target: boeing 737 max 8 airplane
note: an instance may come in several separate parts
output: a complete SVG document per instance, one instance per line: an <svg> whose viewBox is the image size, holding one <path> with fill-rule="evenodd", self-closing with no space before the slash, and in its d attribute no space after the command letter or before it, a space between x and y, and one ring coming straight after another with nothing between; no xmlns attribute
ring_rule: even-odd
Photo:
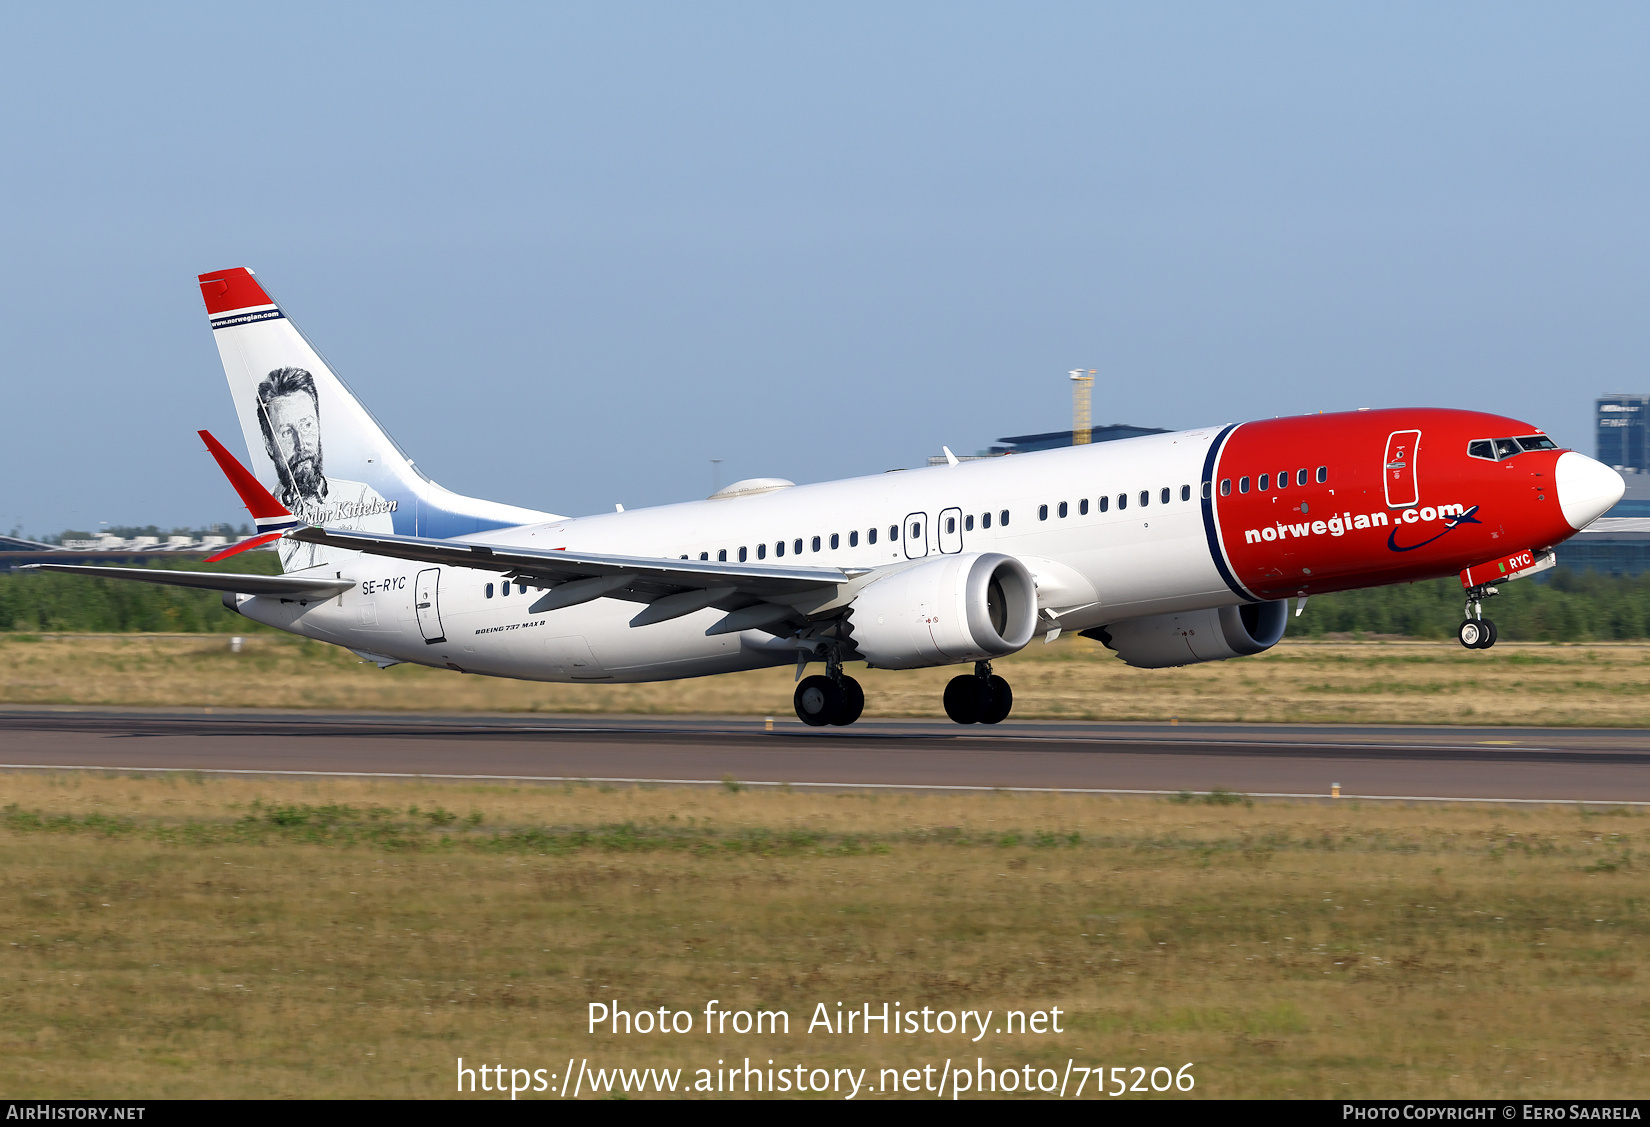
<svg viewBox="0 0 1650 1127"><path fill-rule="evenodd" d="M230 610L283 630L347 647L383 667L406 661L468 673L547 681L631 682L676 679L795 663L797 716L812 725L853 723L864 694L842 665L854 659L893 669L972 663L944 692L945 712L958 723L998 723L1010 713L1012 691L990 662L1068 630L1099 640L1132 666L1167 667L1260 653L1283 637L1290 597L1460 574L1469 610L1458 636L1467 647L1489 648L1497 633L1480 606L1498 583L1551 567L1556 546L1606 512L1625 491L1621 475L1517 420L1471 410L1387 409L1248 422L804 486L768 477L737 482L706 500L574 519L453 494L422 476L246 268L200 275L199 281L250 457L250 471L206 432L200 432L257 522L259 534L214 558L273 542L285 574L272 576L41 564L42 568L219 590ZM823 662L825 674L801 678L809 662Z"/></svg>

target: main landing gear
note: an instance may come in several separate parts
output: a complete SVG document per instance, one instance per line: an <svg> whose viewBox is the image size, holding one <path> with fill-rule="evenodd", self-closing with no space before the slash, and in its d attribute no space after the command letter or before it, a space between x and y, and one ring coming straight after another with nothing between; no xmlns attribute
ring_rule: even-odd
<svg viewBox="0 0 1650 1127"><path fill-rule="evenodd" d="M857 681L842 672L840 659L833 654L827 654L827 675L810 675L798 683L794 696L795 711L800 720L811 726L845 726L854 723L861 715L865 701L863 689Z"/></svg>
<svg viewBox="0 0 1650 1127"><path fill-rule="evenodd" d="M1458 639L1464 647L1471 649L1487 649L1493 646L1499 634L1493 621L1482 617L1482 600L1495 595L1499 592L1494 586L1481 585L1467 589L1466 619L1457 630Z"/></svg>
<svg viewBox="0 0 1650 1127"><path fill-rule="evenodd" d="M975 674L955 677L948 683L944 695L944 710L952 720L960 724L998 724L1007 717L1012 708L1013 696L1009 683L1004 679L991 673L990 661L982 661L975 664Z"/></svg>

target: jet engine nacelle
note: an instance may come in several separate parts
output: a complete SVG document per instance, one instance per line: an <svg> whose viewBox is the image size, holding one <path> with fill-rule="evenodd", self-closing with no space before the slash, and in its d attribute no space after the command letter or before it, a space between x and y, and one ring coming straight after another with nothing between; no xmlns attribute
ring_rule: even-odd
<svg viewBox="0 0 1650 1127"><path fill-rule="evenodd" d="M1014 557L998 553L975 553L940 556L890 573L870 583L858 593L851 606L851 641L870 665L882 668L912 668L985 660L1013 653L1030 642L1037 619L1036 585L1028 568Z"/></svg>
<svg viewBox="0 0 1650 1127"><path fill-rule="evenodd" d="M1144 668L1171 667L1257 654L1270 648L1282 638L1287 622L1287 599L1125 620L1083 633L1098 640L1117 653L1129 665Z"/></svg>

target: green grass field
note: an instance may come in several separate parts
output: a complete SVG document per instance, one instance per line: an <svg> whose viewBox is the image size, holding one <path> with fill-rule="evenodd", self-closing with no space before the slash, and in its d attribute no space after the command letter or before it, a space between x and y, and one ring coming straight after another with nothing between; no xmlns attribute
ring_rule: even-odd
<svg viewBox="0 0 1650 1127"><path fill-rule="evenodd" d="M1643 972L1650 917L1641 815L1618 810L1255 803L1233 796L1184 801L992 794L958 797L684 790L149 778L67 773L0 776L0 1087L12 1097L452 1096L458 1059L561 1073L570 1057L599 1068L715 1069L717 1059L879 1071L984 1059L991 1068L1193 1067L1193 1097L1642 1097L1649 1091L1650 983ZM815 1004L886 1002L937 1009L1061 1010L1064 1033L829 1035L804 1031ZM700 1013L710 998L726 1009L786 1010L788 1035L588 1033L589 1003Z"/></svg>
<svg viewBox="0 0 1650 1127"><path fill-rule="evenodd" d="M1466 651L1453 641L1285 642L1262 655L1180 669L1138 671L1087 639L1066 637L995 663L1015 688L1014 718L1412 724L1646 726L1650 671L1650 643L1535 644L1503 642L1489 652ZM686 681L636 685L550 684L504 680L410 666L380 670L340 648L270 633L248 635L239 654L222 635L0 635L0 703L206 708L276 708L792 716L793 668L779 668ZM865 687L868 717L940 717L943 686L958 670L871 671L849 666Z"/></svg>

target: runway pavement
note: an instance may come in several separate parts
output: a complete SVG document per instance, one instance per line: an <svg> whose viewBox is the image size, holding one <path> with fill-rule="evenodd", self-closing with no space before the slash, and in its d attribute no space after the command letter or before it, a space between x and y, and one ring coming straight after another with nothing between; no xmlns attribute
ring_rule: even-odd
<svg viewBox="0 0 1650 1127"><path fill-rule="evenodd" d="M763 718L583 717L53 709L12 707L0 712L0 769L198 770L261 774L347 774L714 783L728 777L747 783L858 788L1049 789L1124 792L1232 791L1261 796L1326 796L1338 782L1343 797L1650 803L1650 730L1123 724L1028 722L965 728L947 722L866 720L845 729L812 729L778 716L770 733Z"/></svg>

